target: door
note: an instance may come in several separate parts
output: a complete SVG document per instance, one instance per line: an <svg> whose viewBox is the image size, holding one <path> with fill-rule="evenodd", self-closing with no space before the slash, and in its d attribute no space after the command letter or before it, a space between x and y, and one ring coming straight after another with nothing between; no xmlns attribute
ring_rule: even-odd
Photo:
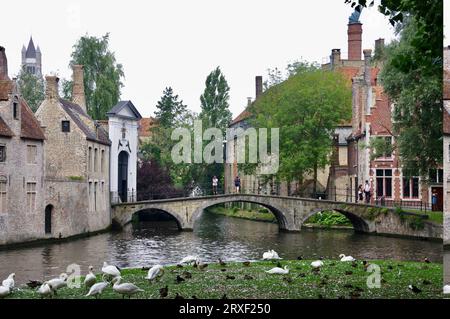
<svg viewBox="0 0 450 319"><path fill-rule="evenodd" d="M46 234L50 234L51 233L52 215L53 206L51 205L47 205L45 209L45 232Z"/></svg>
<svg viewBox="0 0 450 319"><path fill-rule="evenodd" d="M443 187L432 187L432 197L434 193L436 196L436 203L437 204L432 205L432 210L435 211L443 211ZM433 200L432 203L433 204Z"/></svg>
<svg viewBox="0 0 450 319"><path fill-rule="evenodd" d="M128 176L128 160L129 156L127 152L123 151L119 153L118 166L118 194L122 202L127 202L128 180L127 182Z"/></svg>

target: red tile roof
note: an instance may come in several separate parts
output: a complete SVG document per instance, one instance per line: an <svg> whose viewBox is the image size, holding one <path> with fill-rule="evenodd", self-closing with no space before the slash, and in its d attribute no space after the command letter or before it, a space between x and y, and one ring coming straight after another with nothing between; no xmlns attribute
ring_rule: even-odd
<svg viewBox="0 0 450 319"><path fill-rule="evenodd" d="M231 125L237 124L238 123L251 117L253 115L246 109L238 115L230 124Z"/></svg>
<svg viewBox="0 0 450 319"><path fill-rule="evenodd" d="M150 117L148 118L142 118L139 123L139 137L149 137L151 136L151 132L150 129L156 125L156 121L154 118Z"/></svg>
<svg viewBox="0 0 450 319"><path fill-rule="evenodd" d="M21 133L20 137L22 138L36 140L45 140L44 132L41 127L39 122L34 115L31 109L23 98L20 98L21 112Z"/></svg>
<svg viewBox="0 0 450 319"><path fill-rule="evenodd" d="M13 137L14 135L12 131L2 118L0 116L0 136L5 137Z"/></svg>

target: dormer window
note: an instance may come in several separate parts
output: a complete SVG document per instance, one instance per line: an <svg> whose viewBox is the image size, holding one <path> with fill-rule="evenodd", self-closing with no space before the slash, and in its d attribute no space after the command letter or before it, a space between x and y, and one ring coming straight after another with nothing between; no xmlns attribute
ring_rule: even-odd
<svg viewBox="0 0 450 319"><path fill-rule="evenodd" d="M62 123L62 132L70 132L70 121L63 120Z"/></svg>

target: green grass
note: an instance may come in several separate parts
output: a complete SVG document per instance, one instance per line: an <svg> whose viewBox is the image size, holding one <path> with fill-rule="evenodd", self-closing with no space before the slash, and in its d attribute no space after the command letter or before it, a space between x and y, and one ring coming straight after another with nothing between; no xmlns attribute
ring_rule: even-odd
<svg viewBox="0 0 450 319"><path fill-rule="evenodd" d="M289 298L293 299L304 298L351 298L351 296L359 298L442 298L442 264L411 262L387 261L371 261L381 267L382 288L369 289L366 284L369 273L365 271L362 262L358 261L355 268L351 263L325 259L323 268L318 272L313 272L309 261L282 261L281 264L289 267L290 271L289 275L272 275L264 272L276 266L271 262L255 262L246 268L242 263L228 263L224 268L218 264L212 264L202 271L189 266L179 268L172 266L165 268L165 273L159 282L150 284L144 278L148 272L140 269L128 269L122 270L123 282L132 282L146 291L138 294L132 298L160 299L159 289L167 285L169 289L168 299L173 298L177 293L186 298L190 298L194 295L198 298L219 299L225 294L228 298L251 299L249 298L276 299ZM86 294L84 288L72 289L66 287L58 291L57 299L92 298L83 296ZM40 298L36 291L28 288L22 288L8 297L21 299L32 298ZM100 298L104 299L123 298L109 286ZM184 271L189 271L193 277L179 284L174 281L177 275L182 276ZM423 292L415 293L407 288L410 283L420 288ZM236 279L226 279L227 275L234 276ZM244 279L245 274L253 277L251 279ZM290 278L293 282L289 283L284 278ZM355 290L361 291L355 296Z"/></svg>
<svg viewBox="0 0 450 319"><path fill-rule="evenodd" d="M214 206L216 207L211 207L207 209L208 212L219 215L250 220L256 221L269 222L276 223L277 221L275 216L270 212L266 209L254 210L244 210L234 207L230 209L218 206Z"/></svg>
<svg viewBox="0 0 450 319"><path fill-rule="evenodd" d="M406 209L402 208L403 211L413 213L427 215L429 216L428 220L432 221L439 224L443 224L443 212L435 211L424 211L412 209Z"/></svg>

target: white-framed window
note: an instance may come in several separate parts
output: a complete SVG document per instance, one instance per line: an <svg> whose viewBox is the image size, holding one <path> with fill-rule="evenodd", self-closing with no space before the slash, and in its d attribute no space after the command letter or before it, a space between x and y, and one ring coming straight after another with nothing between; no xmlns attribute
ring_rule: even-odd
<svg viewBox="0 0 450 319"><path fill-rule="evenodd" d="M27 163L30 164L36 164L37 162L37 146L35 145L27 145Z"/></svg>
<svg viewBox="0 0 450 319"><path fill-rule="evenodd" d="M27 208L29 212L31 212L35 210L36 206L36 192L37 194L36 187L36 182L27 182Z"/></svg>
<svg viewBox="0 0 450 319"><path fill-rule="evenodd" d="M383 196L386 198L392 198L392 169L376 169L376 191L377 197L379 197Z"/></svg>
<svg viewBox="0 0 450 319"><path fill-rule="evenodd" d="M5 180L1 180L0 183L0 213L7 213L7 181Z"/></svg>
<svg viewBox="0 0 450 319"><path fill-rule="evenodd" d="M418 199L420 190L419 177L413 176L415 177L403 177L402 183L403 183L402 195L404 199Z"/></svg>
<svg viewBox="0 0 450 319"><path fill-rule="evenodd" d="M6 162L6 145L0 145L0 163L2 163Z"/></svg>
<svg viewBox="0 0 450 319"><path fill-rule="evenodd" d="M443 169L431 169L429 173L429 182L432 184L442 184L444 179L444 173Z"/></svg>

